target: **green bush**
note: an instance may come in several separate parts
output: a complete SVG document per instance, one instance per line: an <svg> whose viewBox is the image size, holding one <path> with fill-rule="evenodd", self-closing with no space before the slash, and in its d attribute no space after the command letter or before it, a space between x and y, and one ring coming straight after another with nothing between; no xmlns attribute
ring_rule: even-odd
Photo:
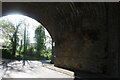
<svg viewBox="0 0 120 80"><path fill-rule="evenodd" d="M10 50L8 49L2 49L2 58L9 59L15 59L14 55L12 55Z"/></svg>
<svg viewBox="0 0 120 80"><path fill-rule="evenodd" d="M47 60L51 60L52 59L52 55L51 50L43 50L41 54L41 56L46 58Z"/></svg>

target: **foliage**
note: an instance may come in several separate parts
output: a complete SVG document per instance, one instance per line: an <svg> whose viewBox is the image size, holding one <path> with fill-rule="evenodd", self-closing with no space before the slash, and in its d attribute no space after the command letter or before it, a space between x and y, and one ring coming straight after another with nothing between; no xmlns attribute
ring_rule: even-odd
<svg viewBox="0 0 120 80"><path fill-rule="evenodd" d="M45 34L46 39L45 43L46 49L50 49L48 48L52 49L52 40L50 36L46 35Z"/></svg>
<svg viewBox="0 0 120 80"><path fill-rule="evenodd" d="M2 32L1 36L3 40L4 40L6 44L4 44L8 46L9 45L11 40L9 39L11 39L13 34L15 31L12 23L8 21L4 20L0 20L0 27Z"/></svg>
<svg viewBox="0 0 120 80"><path fill-rule="evenodd" d="M10 48L12 51L12 55L15 56L18 45L19 40L18 33L19 33L18 30L21 25L22 23L23 25L23 21L21 21L17 24L16 25L11 22L12 21L6 20L0 20L0 25L2 29L2 37L4 40L4 42L5 40L7 44L5 45L10 46Z"/></svg>
<svg viewBox="0 0 120 80"><path fill-rule="evenodd" d="M49 60L53 59L52 58L52 54L51 49L46 49L48 50L43 50L41 56Z"/></svg>
<svg viewBox="0 0 120 80"><path fill-rule="evenodd" d="M28 31L29 30L28 28L29 24L26 24L24 19L15 24L14 24L10 21L6 19L7 20L0 20L0 30L2 30L2 40L3 38L5 42L4 45L7 46L7 49L3 49L2 52L3 50L3 57L9 59L19 59L17 60L24 59L47 59L51 60L52 56L51 48L47 48L45 47L46 45L44 44L52 44L51 41L52 43L51 37L45 35L45 29L40 25L36 28L35 33L35 39L36 43L30 43Z"/></svg>
<svg viewBox="0 0 120 80"><path fill-rule="evenodd" d="M44 29L40 24L37 29L35 31L35 35L36 45L36 49L38 54L42 52L43 49L44 51L45 47L45 30Z"/></svg>
<svg viewBox="0 0 120 80"><path fill-rule="evenodd" d="M11 53L9 49L2 49L2 58L10 59L14 59L14 57Z"/></svg>

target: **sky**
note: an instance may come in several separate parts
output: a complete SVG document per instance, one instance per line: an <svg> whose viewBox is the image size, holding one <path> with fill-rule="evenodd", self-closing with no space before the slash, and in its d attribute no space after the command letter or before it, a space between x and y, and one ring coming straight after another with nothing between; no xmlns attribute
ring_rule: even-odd
<svg viewBox="0 0 120 80"><path fill-rule="evenodd" d="M35 34L34 34L36 27L36 26L41 25L39 22L29 17L17 14L12 14L14 15L10 15L0 18L3 19L7 19L11 21L12 23L16 24L18 22L20 21L18 20L25 19L26 23L30 24L29 25L29 31L28 29L30 37L30 42L33 43L35 42L34 38ZM45 35L46 35L50 36L47 30L45 28ZM2 40L0 40L0 41L4 41Z"/></svg>

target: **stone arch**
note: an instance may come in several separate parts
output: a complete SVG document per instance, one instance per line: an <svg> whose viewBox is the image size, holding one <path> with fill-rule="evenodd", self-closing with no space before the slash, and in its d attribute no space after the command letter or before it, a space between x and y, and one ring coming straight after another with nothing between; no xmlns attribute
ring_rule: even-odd
<svg viewBox="0 0 120 80"><path fill-rule="evenodd" d="M120 61L118 57L116 56L119 56L118 51L119 46L117 43L119 42L118 37L119 17L118 19L119 13L119 3L73 3L75 2L69 3L53 3L55 2L47 3L42 2L40 3L15 3L13 2L9 3L5 2L4 4L3 2L3 15L7 14L9 12L13 11L18 10L22 12L27 16L29 16L35 19L39 22L40 22L47 28L56 44L57 45L53 48L56 57L55 58L55 66L57 66L78 71L78 74L81 70L86 71L88 71L96 73L100 73L104 75L109 75L113 77L118 77L119 71L118 73L119 67L118 62ZM106 65L106 68L103 68L104 65ZM105 72L103 71L107 68ZM81 75L76 75L79 76Z"/></svg>

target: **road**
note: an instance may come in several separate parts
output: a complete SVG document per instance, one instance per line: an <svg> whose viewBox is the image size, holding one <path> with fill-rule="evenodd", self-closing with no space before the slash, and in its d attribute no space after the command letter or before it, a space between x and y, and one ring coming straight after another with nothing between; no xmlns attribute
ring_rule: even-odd
<svg viewBox="0 0 120 80"><path fill-rule="evenodd" d="M53 70L47 68L43 66L42 62L38 61L26 61L25 66L23 66L22 62L24 61L16 61L8 63L8 67L1 70L2 69L0 69L2 73L0 73L1 74L3 78L72 78L73 80L74 77L60 72Z"/></svg>

